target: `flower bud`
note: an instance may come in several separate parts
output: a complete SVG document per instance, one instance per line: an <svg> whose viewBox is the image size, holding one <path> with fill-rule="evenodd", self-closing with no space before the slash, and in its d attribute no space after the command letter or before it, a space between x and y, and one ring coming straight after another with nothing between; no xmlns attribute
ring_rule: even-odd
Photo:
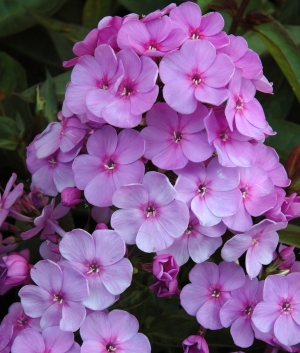
<svg viewBox="0 0 300 353"><path fill-rule="evenodd" d="M7 268L6 278L5 279L5 283L6 285L15 286L22 284L25 280L29 278L30 270L32 266L29 264L25 258L17 254L13 254L2 258L4 259L3 260L3 261Z"/></svg>
<svg viewBox="0 0 300 353"><path fill-rule="evenodd" d="M155 277L154 276L154 280L153 284L148 288L151 290L158 296L156 297L165 297L175 295L177 290L178 283L176 279L172 281L168 282L162 281Z"/></svg>
<svg viewBox="0 0 300 353"><path fill-rule="evenodd" d="M81 191L76 188L68 187L64 189L61 194L62 204L64 206L74 208L76 204L82 202L81 198Z"/></svg>
<svg viewBox="0 0 300 353"><path fill-rule="evenodd" d="M176 261L172 255L168 254L162 254L154 257L153 268L153 273L155 277L160 280L166 282L174 281L179 271L179 267Z"/></svg>
<svg viewBox="0 0 300 353"><path fill-rule="evenodd" d="M209 353L209 349L207 343L203 337L196 335L192 335L190 336L182 342L183 350L184 348L184 353Z"/></svg>
<svg viewBox="0 0 300 353"><path fill-rule="evenodd" d="M104 229L108 229L107 225L104 223L98 223L96 226L96 230Z"/></svg>

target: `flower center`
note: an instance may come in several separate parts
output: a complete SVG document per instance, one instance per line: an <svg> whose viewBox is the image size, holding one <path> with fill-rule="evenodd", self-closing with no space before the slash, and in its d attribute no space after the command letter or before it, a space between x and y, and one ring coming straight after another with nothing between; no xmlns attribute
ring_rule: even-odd
<svg viewBox="0 0 300 353"><path fill-rule="evenodd" d="M220 134L220 138L222 141L226 141L228 139L228 135L224 132L221 132Z"/></svg>
<svg viewBox="0 0 300 353"><path fill-rule="evenodd" d="M253 309L251 306L247 306L244 311L245 315L250 316L252 315Z"/></svg>
<svg viewBox="0 0 300 353"><path fill-rule="evenodd" d="M190 36L192 40L196 40L200 38L200 32L199 34L198 30L193 30L192 32L191 30Z"/></svg>
<svg viewBox="0 0 300 353"><path fill-rule="evenodd" d="M204 196L206 192L207 187L203 185L200 185L198 188L198 193L202 196Z"/></svg>
<svg viewBox="0 0 300 353"><path fill-rule="evenodd" d="M149 45L147 49L151 51L156 51L157 49L156 45L153 43L149 44Z"/></svg>
<svg viewBox="0 0 300 353"><path fill-rule="evenodd" d="M27 322L26 318L22 317L20 317L18 321L17 319L17 321L21 327L25 326Z"/></svg>
<svg viewBox="0 0 300 353"><path fill-rule="evenodd" d="M106 344L106 348L107 352L114 352L118 349L112 344L110 342L107 346Z"/></svg>
<svg viewBox="0 0 300 353"><path fill-rule="evenodd" d="M90 264L89 269L87 273L88 274L95 273L99 273L100 269L98 264Z"/></svg>
<svg viewBox="0 0 300 353"><path fill-rule="evenodd" d="M213 290L211 295L212 297L217 298L220 296L220 291L218 289L214 289L216 290Z"/></svg>
<svg viewBox="0 0 300 353"><path fill-rule="evenodd" d="M241 110L243 107L243 101L241 97L239 97L236 101L236 108L237 110Z"/></svg>
<svg viewBox="0 0 300 353"><path fill-rule="evenodd" d="M52 158L48 159L48 163L54 165L58 162L56 160L54 157L50 157Z"/></svg>
<svg viewBox="0 0 300 353"><path fill-rule="evenodd" d="M176 143L180 142L180 141L182 138L182 134L179 132L174 131L174 134L173 134L175 142Z"/></svg>
<svg viewBox="0 0 300 353"><path fill-rule="evenodd" d="M115 164L113 160L109 159L106 164L104 164L105 169L109 170L113 170L115 168Z"/></svg>
<svg viewBox="0 0 300 353"><path fill-rule="evenodd" d="M285 302L284 304L283 302L282 308L283 312L288 313L291 311L292 307L290 303L289 302Z"/></svg>
<svg viewBox="0 0 300 353"><path fill-rule="evenodd" d="M129 96L131 95L133 91L133 87L129 84L128 84L124 86L122 92L121 91L121 96Z"/></svg>
<svg viewBox="0 0 300 353"><path fill-rule="evenodd" d="M147 214L147 217L155 216L156 215L156 211L154 207L152 206L148 206L146 210Z"/></svg>
<svg viewBox="0 0 300 353"><path fill-rule="evenodd" d="M59 302L59 304L62 304L64 300L64 298L59 294L55 294L53 297L53 302Z"/></svg>
<svg viewBox="0 0 300 353"><path fill-rule="evenodd" d="M192 80L193 84L198 85L202 82L202 80L199 74L195 74L192 76Z"/></svg>
<svg viewBox="0 0 300 353"><path fill-rule="evenodd" d="M242 186L244 187L240 187L240 190L242 194L242 198L244 198L244 200L247 196L248 190L248 186Z"/></svg>
<svg viewBox="0 0 300 353"><path fill-rule="evenodd" d="M188 235L191 234L191 233L193 229L193 228L192 224L189 224L186 230L185 229L185 233Z"/></svg>

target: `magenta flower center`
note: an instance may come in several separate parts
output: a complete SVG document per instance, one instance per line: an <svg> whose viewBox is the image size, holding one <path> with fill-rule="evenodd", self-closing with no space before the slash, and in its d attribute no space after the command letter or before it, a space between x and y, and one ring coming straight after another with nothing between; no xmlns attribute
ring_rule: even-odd
<svg viewBox="0 0 300 353"><path fill-rule="evenodd" d="M107 346L106 344L106 348L107 352L114 352L118 349L112 344L110 342Z"/></svg>
<svg viewBox="0 0 300 353"><path fill-rule="evenodd" d="M48 158L48 163L54 165L57 163L56 159L52 156L49 160Z"/></svg>
<svg viewBox="0 0 300 353"><path fill-rule="evenodd" d="M113 160L111 159L109 159L104 165L105 169L109 170L113 170L115 168L115 164Z"/></svg>
<svg viewBox="0 0 300 353"><path fill-rule="evenodd" d="M104 78L98 82L97 86L101 89L107 90L109 85L108 82L107 78Z"/></svg>
<svg viewBox="0 0 300 353"><path fill-rule="evenodd" d="M239 97L236 101L236 108L237 110L241 110L243 107L243 101L241 97Z"/></svg>
<svg viewBox="0 0 300 353"><path fill-rule="evenodd" d="M87 274L96 273L96 274L99 273L100 269L99 265L97 264L90 264L89 269L87 273Z"/></svg>
<svg viewBox="0 0 300 353"><path fill-rule="evenodd" d="M153 43L149 43L148 47L147 45L147 50L154 51L158 50L157 49L157 43L151 42Z"/></svg>
<svg viewBox="0 0 300 353"><path fill-rule="evenodd" d="M195 83L196 87L198 85L202 82L202 80L199 74L195 73L197 74L194 74L191 78L191 79L194 85Z"/></svg>
<svg viewBox="0 0 300 353"><path fill-rule="evenodd" d="M20 317L19 320L16 321L19 323L19 326L24 327L27 323L27 322L26 318L22 317Z"/></svg>
<svg viewBox="0 0 300 353"><path fill-rule="evenodd" d="M250 316L252 315L253 309L251 306L247 306L244 311L245 315Z"/></svg>
<svg viewBox="0 0 300 353"><path fill-rule="evenodd" d="M64 298L59 294L55 294L53 297L53 302L59 302L59 304L62 304L64 300Z"/></svg>
<svg viewBox="0 0 300 353"><path fill-rule="evenodd" d="M147 217L151 217L156 215L156 211L154 207L150 205L150 207L149 205L146 209Z"/></svg>
<svg viewBox="0 0 300 353"><path fill-rule="evenodd" d="M221 293L220 290L216 289L215 288L212 292L211 296L214 298L218 298L219 297Z"/></svg>
<svg viewBox="0 0 300 353"><path fill-rule="evenodd" d="M282 306L282 309L284 313L288 314L291 310L292 308L291 303L287 302L284 302Z"/></svg>
<svg viewBox="0 0 300 353"><path fill-rule="evenodd" d="M228 138L228 134L227 136L226 132L220 132L220 138L222 141L226 141Z"/></svg>
<svg viewBox="0 0 300 353"><path fill-rule="evenodd" d="M191 234L192 230L193 230L193 228L192 224L189 224L185 232L187 235Z"/></svg>
<svg viewBox="0 0 300 353"><path fill-rule="evenodd" d="M200 32L196 29L197 30L192 30L190 31L190 35L191 39L196 40L200 38Z"/></svg>
<svg viewBox="0 0 300 353"><path fill-rule="evenodd" d="M131 82L127 82L123 87L121 92L121 96L127 96L127 97L131 95L133 93L134 89L134 88Z"/></svg>
<svg viewBox="0 0 300 353"><path fill-rule="evenodd" d="M180 141L182 138L182 134L179 132L174 131L174 134L173 134L175 142L176 143L180 142Z"/></svg>
<svg viewBox="0 0 300 353"><path fill-rule="evenodd" d="M198 188L198 193L202 196L204 196L207 188L205 185L200 185Z"/></svg>
<svg viewBox="0 0 300 353"><path fill-rule="evenodd" d="M244 187L240 187L240 190L242 194L242 198L246 199L245 198L247 197L248 187L249 186L242 186Z"/></svg>

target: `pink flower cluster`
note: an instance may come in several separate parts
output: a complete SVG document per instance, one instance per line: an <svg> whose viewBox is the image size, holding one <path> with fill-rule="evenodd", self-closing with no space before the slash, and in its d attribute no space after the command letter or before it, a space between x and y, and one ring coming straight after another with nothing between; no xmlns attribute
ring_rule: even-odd
<svg viewBox="0 0 300 353"><path fill-rule="evenodd" d="M58 122L52 123L27 146L27 165L32 176L31 193L27 195L20 183L11 191L16 179L15 173L8 183L0 200L0 231L14 228L4 221L8 215L24 222L33 222L34 227L13 230L18 238L0 240L0 294L13 286L25 284L19 292L22 304L14 304L0 326L0 353L59 351L63 353L110 352L151 352L147 337L138 332L138 322L132 315L120 310L104 313L131 284L133 269L126 246L136 245L143 253L157 253L153 265L154 282L150 288L159 298L180 293L181 304L188 314L195 316L202 328L201 334L189 336L183 343L185 353L208 352L204 331L229 327L234 341L240 347L250 347L255 337L277 347L293 351L300 342L299 296L300 268L293 255L293 249L283 249L276 255L279 238L277 231L285 228L289 220L300 216L299 198L295 193L287 196L284 189L290 182L275 150L263 144L266 138L275 134L267 122L261 105L255 97L256 91L272 94L272 84L265 78L259 56L249 48L244 38L224 33L224 19L216 12L202 16L199 5L186 1L179 6L172 4L140 19L136 14L120 17L104 17L85 39L74 46L76 58L64 63L65 67L74 66ZM92 234L82 229L64 230L63 218L82 201L83 192L86 204L94 206L92 216L98 224ZM40 247L41 260L32 267L22 254L13 254L15 240L24 241L39 234L44 241ZM196 264L189 274L190 282L179 293L177 277L178 269L191 259ZM222 236L226 231L228 239L220 252L224 261L218 265L207 261L222 245ZM79 330L83 341L81 349L74 341L73 332ZM238 262L244 252L247 277ZM60 203L45 196L56 197L61 192Z"/></svg>

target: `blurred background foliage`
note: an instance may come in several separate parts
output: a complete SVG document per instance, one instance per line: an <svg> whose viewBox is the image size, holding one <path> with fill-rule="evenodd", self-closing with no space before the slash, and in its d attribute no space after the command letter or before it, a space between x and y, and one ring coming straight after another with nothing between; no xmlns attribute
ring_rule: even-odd
<svg viewBox="0 0 300 353"><path fill-rule="evenodd" d="M42 131L49 122L55 121L63 100L66 85L70 77L70 69L62 68L62 61L73 58L72 48L75 42L83 40L89 31L97 26L100 19L109 15L123 16L131 12L142 15L169 5L169 0L0 0L0 157L1 165L0 182L2 187L14 171L29 189L29 174L26 167L26 147L38 133ZM259 54L264 66L264 73L268 80L274 83L274 95L258 94L257 96L263 106L267 119L278 135L266 139L266 143L276 149L283 164L287 164L289 176L293 182L288 192L300 192L300 148L295 147L300 144L300 55L299 51L300 39L300 0L197 0L203 13L215 10L221 12L225 19L225 32L245 36L251 48ZM141 329L151 340L154 353L164 352L173 353L182 352L181 341L189 335L195 334L199 328L195 318L188 316L180 307L178 298L157 299L147 287L149 278L142 270L134 278L133 285L123 294L115 306L129 311L137 316L141 325ZM211 352L227 352L239 350L233 343L228 330L208 332L206 336L209 343ZM281 233L281 240L300 247L300 227L295 223ZM180 281L182 287L187 281L187 274L194 264L190 263L181 270ZM245 351L261 352L264 345L258 341ZM12 301L17 300L17 292L9 292ZM139 268L139 259L137 254L135 267ZM179 4L185 1L175 1Z"/></svg>

